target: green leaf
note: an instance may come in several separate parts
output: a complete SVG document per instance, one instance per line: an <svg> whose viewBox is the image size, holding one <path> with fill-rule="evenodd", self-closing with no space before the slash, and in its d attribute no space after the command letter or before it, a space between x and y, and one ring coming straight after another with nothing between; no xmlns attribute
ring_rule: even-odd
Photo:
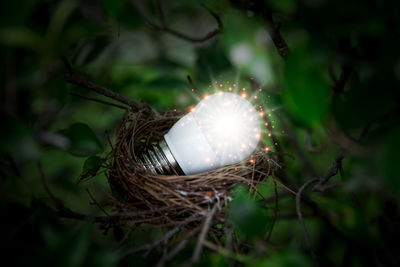
<svg viewBox="0 0 400 267"><path fill-rule="evenodd" d="M102 163L102 159L100 157L96 156L92 156L88 158L87 158L84 163L82 172L78 179L77 184L78 184L88 178L95 176L100 168Z"/></svg>
<svg viewBox="0 0 400 267"><path fill-rule="evenodd" d="M264 24L259 21L256 16L250 17L246 16L242 13L236 10L229 10L224 15L224 31L221 37L226 51L232 64L238 68L239 70L252 77L255 77L257 81L263 85L270 85L274 83L276 75L272 66L275 57L277 53L271 46L271 41L267 30Z"/></svg>
<svg viewBox="0 0 400 267"><path fill-rule="evenodd" d="M103 9L107 15L114 18L117 14L122 8L124 6L125 0L100 0L101 6L102 4Z"/></svg>
<svg viewBox="0 0 400 267"><path fill-rule="evenodd" d="M148 87L154 89L166 90L177 89L187 88L190 85L185 81L183 81L180 79L175 78L171 77L172 78L165 77L161 77L147 84Z"/></svg>
<svg viewBox="0 0 400 267"><path fill-rule="evenodd" d="M320 63L316 62L315 57L305 45L294 49L288 55L284 69L284 100L290 112L300 121L311 126L320 124L326 116L329 110L329 90L328 83L321 70Z"/></svg>
<svg viewBox="0 0 400 267"><path fill-rule="evenodd" d="M0 29L0 44L22 48L37 51L41 49L43 45L43 41L40 35L34 32L30 29L23 27L9 27Z"/></svg>
<svg viewBox="0 0 400 267"><path fill-rule="evenodd" d="M400 129L398 129L389 134L386 142L383 160L385 169L386 170L385 174L385 181L388 188L397 196L399 196L400 190L400 163L399 165L400 159L399 149L400 147ZM397 198L400 199L400 197Z"/></svg>
<svg viewBox="0 0 400 267"><path fill-rule="evenodd" d="M265 257L264 257L250 265L252 267L301 267L312 266L312 261L304 254L298 252L292 251L284 251L276 253L273 253Z"/></svg>
<svg viewBox="0 0 400 267"><path fill-rule="evenodd" d="M67 137L70 143L67 151L73 155L77 156L81 156L81 157L94 155L102 151L103 148L102 145L93 131L86 124L80 123L76 123L71 125L69 129L63 130L59 132Z"/></svg>
<svg viewBox="0 0 400 267"><path fill-rule="evenodd" d="M246 188L242 186L239 186L235 188L233 195L233 200L229 208L228 215L229 213L229 220L238 228L240 232L247 236L252 237L263 235L266 231L268 225L270 224L271 220L267 213L267 211L260 206L249 194Z"/></svg>

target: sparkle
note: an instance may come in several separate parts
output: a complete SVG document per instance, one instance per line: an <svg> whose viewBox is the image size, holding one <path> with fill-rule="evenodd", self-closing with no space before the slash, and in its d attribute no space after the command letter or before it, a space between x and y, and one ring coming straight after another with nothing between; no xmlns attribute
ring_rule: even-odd
<svg viewBox="0 0 400 267"><path fill-rule="evenodd" d="M247 94L246 93L242 93L241 95L243 98L247 98Z"/></svg>
<svg viewBox="0 0 400 267"><path fill-rule="evenodd" d="M270 133L268 133L268 137L271 137L273 135Z"/></svg>
<svg viewBox="0 0 400 267"><path fill-rule="evenodd" d="M270 148L267 146L265 146L264 149L267 153L268 152L270 151Z"/></svg>
<svg viewBox="0 0 400 267"><path fill-rule="evenodd" d="M255 162L255 160L256 159L253 158L249 159L249 163L252 164L256 163Z"/></svg>

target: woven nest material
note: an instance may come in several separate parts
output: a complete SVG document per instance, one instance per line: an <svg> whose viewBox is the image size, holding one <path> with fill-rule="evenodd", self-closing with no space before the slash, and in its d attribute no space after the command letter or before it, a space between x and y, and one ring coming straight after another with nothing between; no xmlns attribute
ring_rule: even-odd
<svg viewBox="0 0 400 267"><path fill-rule="evenodd" d="M145 112L131 113L125 116L117 133L116 142L109 157L110 161L109 179L116 202L117 214L134 214L131 223L147 223L157 226L176 225L189 220L196 221L200 220L215 204L219 207L215 216L216 220L223 221L226 208L231 198L230 193L235 184L242 183L255 192L257 185L268 177L272 170L270 164L271 154L264 151L261 143L250 158L240 163L215 170L193 175L159 175L146 171L140 163L140 155L149 147L156 142L162 140L163 136L183 114L171 111L160 114Z"/></svg>

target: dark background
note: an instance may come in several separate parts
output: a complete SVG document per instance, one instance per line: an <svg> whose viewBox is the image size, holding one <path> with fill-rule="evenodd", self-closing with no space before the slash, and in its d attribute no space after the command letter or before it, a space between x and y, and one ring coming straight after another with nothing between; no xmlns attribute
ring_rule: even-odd
<svg viewBox="0 0 400 267"><path fill-rule="evenodd" d="M399 88L400 73L399 30L400 1L327 0L203 1L146 1L103 0L99 1L13 0L0 3L0 37L1 79L0 106L1 126L0 137L1 241L2 261L24 266L134 266L155 264L163 251L156 249L146 258L139 254L122 257L125 250L151 241L165 233L166 229L133 231L122 245L114 249L129 228L111 227L108 231L90 221L60 218L57 206L45 191L43 177L53 194L72 210L86 214L103 215L86 190L109 212L113 208L106 203L110 189L103 169L97 170L95 156L104 157L110 150L106 136L113 140L124 110L83 99L87 97L109 100L86 89L67 84L63 76L69 71L64 63L68 61L74 71L135 101L143 100L157 110L186 110L198 101L195 94L215 93L214 84L236 81L249 92L256 82L261 91L257 96L274 128L264 128L264 141L285 162L278 179L279 203L278 216L274 217L274 202L262 204L264 198L274 197L274 185L271 179L266 180L255 199L246 197L246 189L238 189L229 212L229 220L235 227L235 236L240 249L234 255L206 249L199 263L216 266L233 264L249 266L309 266L317 262L322 266L398 266L400 169ZM284 188L289 185L296 192L307 182L300 205L310 240L308 245L296 211L295 197ZM189 258L195 244L194 239L170 264L179 265ZM82 171L94 170L94 177L77 184ZM276 136L282 149L277 147L268 135L271 130ZM194 93L186 75L191 77L197 89ZM322 188L314 187L322 181L313 179L325 178ZM274 227L269 242L267 236L274 220ZM311 256L309 244L315 256Z"/></svg>

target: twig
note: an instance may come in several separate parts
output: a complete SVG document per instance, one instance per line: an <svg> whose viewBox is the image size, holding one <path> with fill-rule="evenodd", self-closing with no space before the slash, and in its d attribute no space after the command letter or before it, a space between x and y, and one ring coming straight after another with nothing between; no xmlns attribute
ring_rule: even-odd
<svg viewBox="0 0 400 267"><path fill-rule="evenodd" d="M197 97L201 97L195 85L194 84L194 83L190 75L187 75L188 82L189 82L192 88L192 92L193 92L195 93Z"/></svg>
<svg viewBox="0 0 400 267"><path fill-rule="evenodd" d="M319 180L318 178L314 178L309 180L301 186L296 196L296 212L303 231L305 239L307 245L311 255L315 261L317 267L318 263L316 255L312 247L311 240L305 225L303 215L301 209L301 196L304 190L309 186L314 183L318 182Z"/></svg>
<svg viewBox="0 0 400 267"><path fill-rule="evenodd" d="M201 232L196 245L194 252L192 256L192 263L193 263L197 262L200 258L200 254L201 254L205 239L206 239L206 234L207 234L212 222L212 220L217 210L217 205L216 203L210 212L209 212L207 216Z"/></svg>
<svg viewBox="0 0 400 267"><path fill-rule="evenodd" d="M105 215L110 216L105 209L101 206L90 192L88 188L86 188L86 190L89 196L93 202L92 204L96 205Z"/></svg>
<svg viewBox="0 0 400 267"><path fill-rule="evenodd" d="M227 257L236 260L240 262L245 262L249 259L248 258L246 255L240 254L236 254L231 252L226 249L214 244L215 243L209 242L211 241L204 240L204 245L209 248L217 252L225 257Z"/></svg>
<svg viewBox="0 0 400 267"><path fill-rule="evenodd" d="M44 187L46 192L56 205L57 211L53 212L60 217L74 219L82 220L99 223L109 223L111 220L111 216L93 216L79 213L75 212L64 206L64 205L61 200L54 196L54 195L51 191L48 186L43 168L40 162L37 163L37 164L39 172L41 177L42 183Z"/></svg>
<svg viewBox="0 0 400 267"><path fill-rule="evenodd" d="M127 111L128 107L120 105L106 101L99 99L86 96L72 92L70 94L77 97L81 97L80 98L92 101L104 104L111 106L113 106Z"/></svg>
<svg viewBox="0 0 400 267"><path fill-rule="evenodd" d="M133 230L131 229L129 229L125 234L121 240L116 244L113 246L112 250L116 250L121 247L124 242L128 239Z"/></svg>
<svg viewBox="0 0 400 267"><path fill-rule="evenodd" d="M157 266L162 266L173 259L180 251L186 247L186 245L191 239L194 235L200 231L201 227L197 227L188 233L180 243L173 248L170 252L163 256L157 264Z"/></svg>
<svg viewBox="0 0 400 267"><path fill-rule="evenodd" d="M330 187L323 187L324 184L329 181L330 178L334 176L335 176L339 171L341 175L343 174L342 163L343 158L344 160L345 155L345 151L342 149L339 153L337 157L335 159L332 166L324 176L320 177L319 181L313 188L314 191L319 191L323 192L325 189Z"/></svg>
<svg viewBox="0 0 400 267"><path fill-rule="evenodd" d="M163 31L175 36L179 38L187 41L196 43L201 42L203 42L209 40L220 33L221 31L220 27L217 28L208 33L202 37L192 37L172 29L168 26L166 24L163 12L160 4L156 4L156 8L161 24L162 25L158 25L150 21L146 16L144 11L142 7L134 1L133 2L133 3L136 7L144 20L149 26L156 30ZM207 9L211 14L216 19L219 26L221 25L221 21L216 13L211 13L209 9ZM156 3L158 2L157 0Z"/></svg>
<svg viewBox="0 0 400 267"><path fill-rule="evenodd" d="M171 230L165 234L162 238L150 243L145 244L141 246L131 249L125 252L122 257L125 257L131 254L132 254L136 253L140 251L147 250L147 252L143 255L145 256L149 254L153 249L162 244L167 244L168 240L170 239L191 221L190 219L199 215L199 213L195 213L187 219L187 220L176 226Z"/></svg>
<svg viewBox="0 0 400 267"><path fill-rule="evenodd" d="M272 175L272 178L274 185L275 200L274 215L270 229L267 237L266 241L269 242L272 234L272 231L274 227L274 225L277 219L278 214L278 210L279 196L277 189L277 183L276 183L274 175Z"/></svg>
<svg viewBox="0 0 400 267"><path fill-rule="evenodd" d="M286 42L282 36L280 31L281 25L280 23L276 23L273 19L271 10L269 10L264 1L239 0L231 0L232 3L238 7L244 10L249 10L262 17L270 23L271 25L269 32L271 38L280 56L284 57L288 54L289 50L288 46Z"/></svg>
<svg viewBox="0 0 400 267"><path fill-rule="evenodd" d="M86 88L97 93L105 96L127 105L132 108L133 111L136 112L144 108L145 107L144 105L131 100L117 93L116 93L109 89L95 84L87 79L82 77L75 74L72 75L68 74L69 75L64 75L64 78L68 83L76 85L82 87Z"/></svg>
<svg viewBox="0 0 400 267"><path fill-rule="evenodd" d="M229 223L227 223L229 222L225 223L224 231L225 235L225 249L231 253L233 254L233 230L234 230L233 226ZM234 264L234 262L232 260L230 263L230 266L233 266Z"/></svg>

